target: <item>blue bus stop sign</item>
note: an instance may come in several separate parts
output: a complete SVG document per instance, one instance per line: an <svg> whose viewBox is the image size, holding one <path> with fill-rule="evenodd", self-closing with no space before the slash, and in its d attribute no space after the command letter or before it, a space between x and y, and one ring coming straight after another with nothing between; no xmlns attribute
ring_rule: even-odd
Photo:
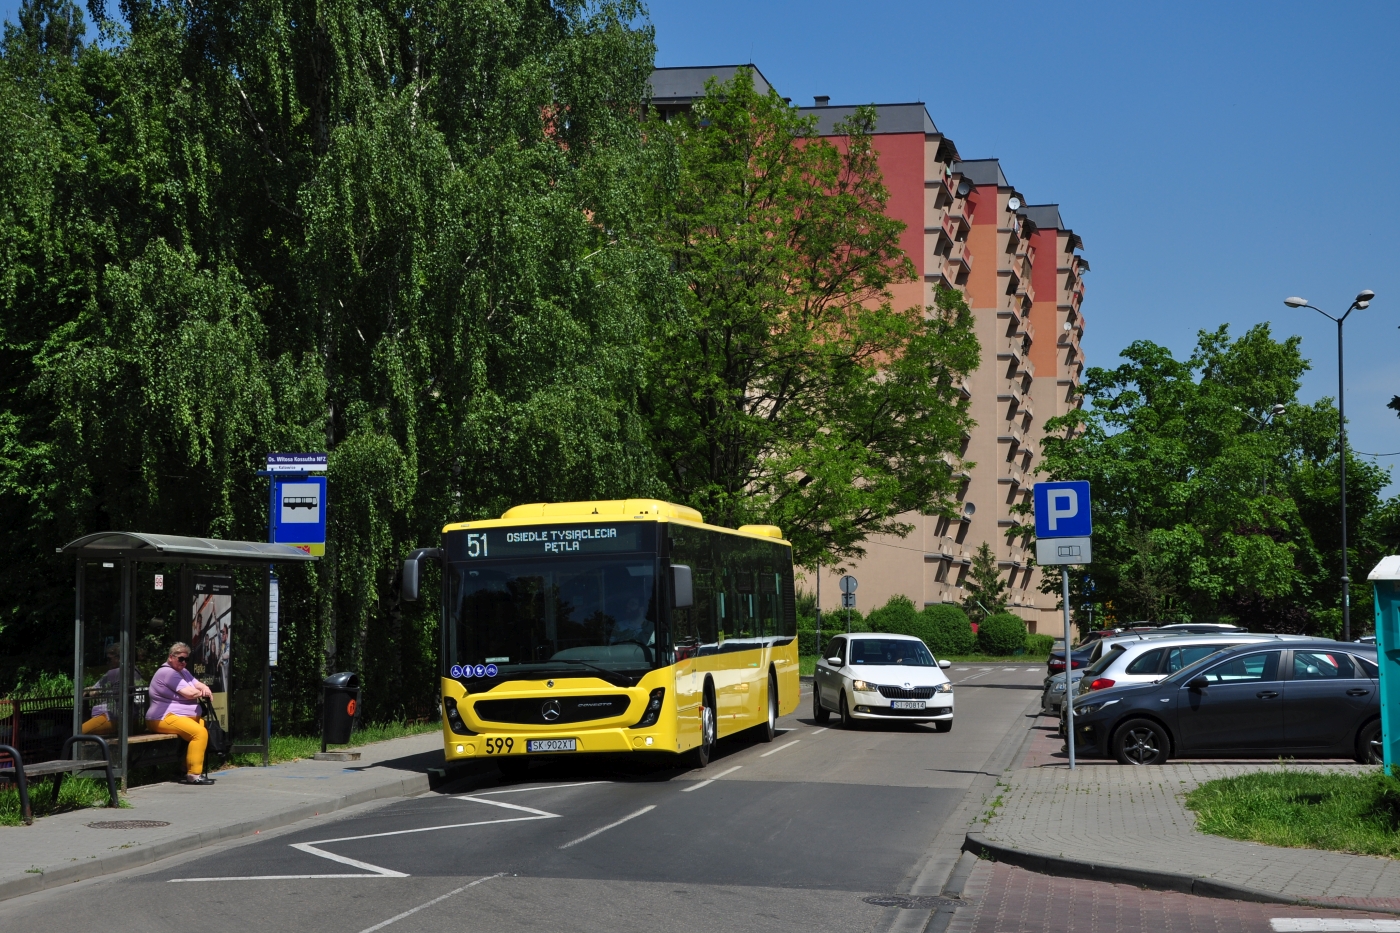
<svg viewBox="0 0 1400 933"><path fill-rule="evenodd" d="M1385 556L1367 577L1373 583L1378 662L1380 673L1379 687L1382 724L1383 761L1386 771L1400 762L1400 555Z"/></svg>

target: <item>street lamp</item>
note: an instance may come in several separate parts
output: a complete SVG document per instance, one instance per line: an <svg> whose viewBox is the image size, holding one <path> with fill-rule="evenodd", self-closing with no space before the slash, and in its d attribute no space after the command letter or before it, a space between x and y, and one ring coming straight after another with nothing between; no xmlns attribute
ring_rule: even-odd
<svg viewBox="0 0 1400 933"><path fill-rule="evenodd" d="M1287 297L1283 303L1292 308L1307 307L1319 312L1337 324L1338 344L1338 381L1340 494L1343 610L1343 641L1351 641L1347 535L1346 510L1346 460L1343 364L1343 324L1352 311L1367 308L1374 295L1373 290L1363 290L1357 296L1343 315L1336 317L1309 303L1306 299L1299 297Z"/></svg>

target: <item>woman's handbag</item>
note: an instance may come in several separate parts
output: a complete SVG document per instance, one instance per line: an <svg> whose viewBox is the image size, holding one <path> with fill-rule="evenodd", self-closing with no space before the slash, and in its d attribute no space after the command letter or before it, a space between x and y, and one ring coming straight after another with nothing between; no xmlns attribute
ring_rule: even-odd
<svg viewBox="0 0 1400 933"><path fill-rule="evenodd" d="M227 756L230 752L233 744L231 738L220 722L209 698L201 697L199 701L203 720L208 734L208 749L221 756Z"/></svg>

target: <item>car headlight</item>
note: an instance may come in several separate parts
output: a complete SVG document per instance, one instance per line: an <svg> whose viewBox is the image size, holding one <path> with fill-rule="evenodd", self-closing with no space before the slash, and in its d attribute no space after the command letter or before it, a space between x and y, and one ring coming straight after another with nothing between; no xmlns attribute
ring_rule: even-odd
<svg viewBox="0 0 1400 933"><path fill-rule="evenodd" d="M1053 685L1051 689L1052 693L1062 693L1066 692L1066 683L1060 682Z"/></svg>
<svg viewBox="0 0 1400 933"><path fill-rule="evenodd" d="M1087 715L1095 713L1119 702L1119 699L1110 699L1101 702L1086 704L1075 704L1074 711L1076 715Z"/></svg>
<svg viewBox="0 0 1400 933"><path fill-rule="evenodd" d="M946 682L935 686L934 691L936 693L952 693L953 689L953 684L950 682Z"/></svg>
<svg viewBox="0 0 1400 933"><path fill-rule="evenodd" d="M878 686L863 680L858 679L853 681L852 686L855 691L862 692L872 692L877 691Z"/></svg>

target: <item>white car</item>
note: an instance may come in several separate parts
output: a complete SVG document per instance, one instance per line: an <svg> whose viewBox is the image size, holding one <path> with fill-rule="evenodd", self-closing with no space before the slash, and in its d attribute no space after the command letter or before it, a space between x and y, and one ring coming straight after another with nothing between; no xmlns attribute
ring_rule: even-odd
<svg viewBox="0 0 1400 933"><path fill-rule="evenodd" d="M944 672L951 662L937 661L924 643L916 637L891 634L853 634L834 637L816 665L813 683L813 717L819 724L828 722L833 711L840 714L843 727L851 728L857 720L878 720L933 723L936 731L949 732L954 714L953 686Z"/></svg>

